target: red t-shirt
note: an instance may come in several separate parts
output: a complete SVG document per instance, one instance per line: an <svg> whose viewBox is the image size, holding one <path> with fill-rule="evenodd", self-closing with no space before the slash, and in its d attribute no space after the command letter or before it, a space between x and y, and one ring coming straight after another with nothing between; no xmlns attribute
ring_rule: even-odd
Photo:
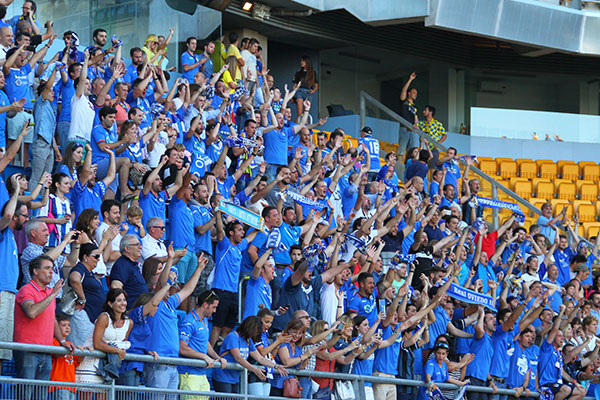
<svg viewBox="0 0 600 400"><path fill-rule="evenodd" d="M22 306L25 302L30 301L34 303L38 303L43 300L51 294L52 288L47 287L43 289L32 280L19 290L16 296L15 307L14 342L48 345L53 345L56 302L54 298L45 310L36 317L32 319L27 316L23 310Z"/></svg>
<svg viewBox="0 0 600 400"><path fill-rule="evenodd" d="M494 254L496 250L496 242L498 238L498 234L496 230L495 232L488 233L482 240L482 251L486 252L488 256L488 258L491 258ZM479 233L478 233L475 239L475 243L477 243L479 237Z"/></svg>

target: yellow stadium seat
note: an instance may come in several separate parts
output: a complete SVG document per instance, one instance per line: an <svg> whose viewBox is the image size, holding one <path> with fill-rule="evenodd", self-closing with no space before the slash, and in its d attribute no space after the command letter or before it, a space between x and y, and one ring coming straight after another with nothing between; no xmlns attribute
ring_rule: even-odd
<svg viewBox="0 0 600 400"><path fill-rule="evenodd" d="M497 174L497 164L495 160L482 160L484 161L480 161L478 168L483 172L488 175L492 176L496 176Z"/></svg>
<svg viewBox="0 0 600 400"><path fill-rule="evenodd" d="M500 166L500 175L504 178L516 177L517 175L517 164L515 161L509 160L511 161L505 160L507 161L501 161L499 162Z"/></svg>
<svg viewBox="0 0 600 400"><path fill-rule="evenodd" d="M578 164L571 160L560 160L556 162L559 169L559 170L565 165L569 164L573 165L577 165Z"/></svg>
<svg viewBox="0 0 600 400"><path fill-rule="evenodd" d="M577 232L579 236L585 237L585 227L580 223L577 227Z"/></svg>
<svg viewBox="0 0 600 400"><path fill-rule="evenodd" d="M499 164L504 161L515 161L511 158L505 157L498 157L495 159L498 164Z"/></svg>
<svg viewBox="0 0 600 400"><path fill-rule="evenodd" d="M589 222L587 223L583 223L583 225L585 229L586 235L584 236L589 239L590 237L597 236L600 229L600 222Z"/></svg>
<svg viewBox="0 0 600 400"><path fill-rule="evenodd" d="M522 177L529 178L533 178L537 177L537 165L535 162L531 161L523 161L519 166L520 176Z"/></svg>
<svg viewBox="0 0 600 400"><path fill-rule="evenodd" d="M582 200L596 201L598 198L598 185L591 183L585 183L580 186L579 191L579 198Z"/></svg>
<svg viewBox="0 0 600 400"><path fill-rule="evenodd" d="M513 190L517 195L526 199L527 199L531 198L533 191L533 186L532 182L528 181L520 181L515 183L513 187Z"/></svg>
<svg viewBox="0 0 600 400"><path fill-rule="evenodd" d="M576 185L573 183L559 183L557 193L558 191L558 197L559 199L570 200L575 200L577 191L576 190Z"/></svg>
<svg viewBox="0 0 600 400"><path fill-rule="evenodd" d="M557 177L558 169L557 164L551 163L544 163L540 165L539 166L539 176L542 178L556 179Z"/></svg>
<svg viewBox="0 0 600 400"><path fill-rule="evenodd" d="M540 198L531 197L529 200L530 203L535 207L541 210L541 208L547 201L546 199ZM535 216L537 219L537 214L535 214L532 212L530 212L530 215Z"/></svg>
<svg viewBox="0 0 600 400"><path fill-rule="evenodd" d="M577 208L577 213L579 216L579 221L582 222L595 222L596 220L596 206L590 203L588 204L580 204Z"/></svg>
<svg viewBox="0 0 600 400"><path fill-rule="evenodd" d="M598 181L600 178L600 166L598 165L586 165L583 167L583 171L582 176L584 180L589 180Z"/></svg>
<svg viewBox="0 0 600 400"><path fill-rule="evenodd" d="M560 170L562 172L560 173L562 178L564 179L568 179L575 180L579 178L579 169L578 165L574 164L563 164Z"/></svg>
<svg viewBox="0 0 600 400"><path fill-rule="evenodd" d="M539 159L535 161L538 166L539 169L540 165L550 163L550 164L554 164L554 162L553 160L545 159Z"/></svg>
<svg viewBox="0 0 600 400"><path fill-rule="evenodd" d="M575 181L575 182L577 186L577 190L579 191L582 185L585 184L596 184L594 181L588 180L579 179Z"/></svg>
<svg viewBox="0 0 600 400"><path fill-rule="evenodd" d="M554 182L539 182L536 187L536 197L541 198L543 198L549 200L554 198L555 189L554 184Z"/></svg>
<svg viewBox="0 0 600 400"><path fill-rule="evenodd" d="M519 166L523 163L526 162L535 162L531 159L527 158L519 158L515 159L515 160Z"/></svg>
<svg viewBox="0 0 600 400"><path fill-rule="evenodd" d="M598 165L598 163L594 161L580 161L578 164L581 170L580 175L582 174L583 167L586 165Z"/></svg>
<svg viewBox="0 0 600 400"><path fill-rule="evenodd" d="M567 218L572 218L572 217L574 213L574 209L573 205L566 200L560 199L551 199L550 202L552 204L553 212L554 215L558 215L562 211L565 206L567 207L567 211L566 214Z"/></svg>

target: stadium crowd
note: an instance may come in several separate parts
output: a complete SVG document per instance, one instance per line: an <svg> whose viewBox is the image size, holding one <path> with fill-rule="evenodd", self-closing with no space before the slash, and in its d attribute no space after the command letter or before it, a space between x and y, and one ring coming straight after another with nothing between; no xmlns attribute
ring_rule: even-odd
<svg viewBox="0 0 600 400"><path fill-rule="evenodd" d="M17 164L31 168L0 178L0 322L0 341L96 349L109 354L107 360L0 349L0 360L15 360L17 378L95 383L116 381L120 385L238 393L241 372L223 368L234 362L250 371L249 392L256 395L280 395L319 399L354 398L350 382L290 376L290 368L423 380L431 391L441 382L515 389L518 398L543 389L557 400L583 398L598 380L600 340L600 281L592 275L599 242L579 240L565 214L545 205L537 222L526 231L515 214L496 231L490 232L477 199L481 182L468 174L474 160L466 156L464 169L454 147L443 156L428 142L404 127L399 133L399 150L380 159L380 145L371 128L362 127L358 147L344 147L344 130L312 131L327 122L307 123L312 99L319 87L310 57L303 57L294 77L270 76L258 40L232 34L202 43L191 36L181 57L182 78L173 79L165 67L165 55L175 30L148 35L143 47L123 42L103 29L94 29L91 44L72 31L63 32L64 49L56 54L46 54L57 37L51 20L42 25L33 0L24 1L21 15L7 16L5 4L0 4L0 89L0 172ZM430 104L418 114L414 73L401 91L402 116L438 142L447 137ZM426 388L366 383L366 399L424 399ZM127 353L206 360L207 368L123 361ZM241 206L261 216L263 229L235 212ZM74 389L50 388L55 399L75 399ZM469 399L487 399L487 394L468 392ZM442 390L446 399L458 398L454 390ZM92 398L95 393L79 390L79 398ZM405 176L398 177L397 165L405 163ZM25 157L15 161L22 145ZM31 388L20 398L31 399Z"/></svg>

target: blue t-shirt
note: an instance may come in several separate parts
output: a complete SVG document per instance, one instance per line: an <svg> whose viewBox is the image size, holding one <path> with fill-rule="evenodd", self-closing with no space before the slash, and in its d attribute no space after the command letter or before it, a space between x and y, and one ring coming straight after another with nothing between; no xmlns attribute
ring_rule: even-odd
<svg viewBox="0 0 600 400"><path fill-rule="evenodd" d="M224 180L226 181L222 182L218 179L216 180L216 184L217 192L220 193L228 202L231 198L230 191L231 187L235 185L236 182L234 177L233 176L229 176Z"/></svg>
<svg viewBox="0 0 600 400"><path fill-rule="evenodd" d="M374 365L375 355L373 352L369 357L365 359L361 359L357 357L354 361L352 370L351 371L352 374L364 375L368 376L373 375L374 369ZM365 386L372 386L372 382L365 381ZM364 351L370 351L368 349Z"/></svg>
<svg viewBox="0 0 600 400"><path fill-rule="evenodd" d="M71 269L70 273L77 271L81 276L81 283L85 296L86 302L84 308L84 310L87 314L91 322L95 322L99 315L101 314L103 305L106 297L102 283L96 278L93 272L92 272L80 262L76 266Z"/></svg>
<svg viewBox="0 0 600 400"><path fill-rule="evenodd" d="M91 208L96 210L100 210L102 199L106 191L106 184L102 181L98 181L91 190L86 183L84 188L80 180L77 180L74 187L75 197L75 211L78 216L84 209Z"/></svg>
<svg viewBox="0 0 600 400"><path fill-rule="evenodd" d="M0 147L6 147L6 113L0 113ZM0 91L0 107L5 107L10 105L11 103L8 98L8 97L4 91Z"/></svg>
<svg viewBox="0 0 600 400"><path fill-rule="evenodd" d="M179 199L177 196L173 196L169 205L169 225L171 226L170 235L170 241L172 241L175 248L182 248L187 247L191 251L195 248L194 223L194 219L191 211L183 199Z"/></svg>
<svg viewBox="0 0 600 400"><path fill-rule="evenodd" d="M491 365L490 374L497 377L506 378L508 377L509 369L509 363L510 359L509 352L514 347L519 345L513 341L514 336L520 333L519 324L515 322L514 328L507 332L502 329L502 325L498 326L492 337L492 343L494 354Z"/></svg>
<svg viewBox="0 0 600 400"><path fill-rule="evenodd" d="M265 309L271 309L272 303L272 290L270 284L261 276L255 279L252 275L249 278L245 299L243 319L245 319L250 316L256 316L262 305Z"/></svg>
<svg viewBox="0 0 600 400"><path fill-rule="evenodd" d="M380 156L380 144L378 140L370 136L367 136L359 139L359 144L362 144L366 151L368 151L370 155L370 172L376 172L380 170L381 166L380 159L379 154Z"/></svg>
<svg viewBox="0 0 600 400"><path fill-rule="evenodd" d="M458 192L458 187L457 183L461 176L459 165L454 159L450 161L445 161L442 166L446 171L446 175L444 185L449 184L453 185L455 189L455 197Z"/></svg>
<svg viewBox="0 0 600 400"><path fill-rule="evenodd" d="M279 348L287 347L288 349L290 359L297 358L302 356L302 348L296 344L294 350L292 350L290 343L282 343ZM289 377L284 377L279 374L275 372L274 377L272 381L272 386L279 389L283 388L283 383ZM275 358L275 362L281 365L282 361L278 353ZM289 366L289 368L298 368L301 363Z"/></svg>
<svg viewBox="0 0 600 400"><path fill-rule="evenodd" d="M248 247L248 241L244 238L241 243L234 245L227 236L218 243L216 250L215 265L215 270L213 288L228 291L236 294L238 290L238 284L240 272L240 268L242 256L242 252L246 251Z"/></svg>
<svg viewBox="0 0 600 400"><path fill-rule="evenodd" d="M291 226L284 222L282 223L278 229L281 235L281 243L285 245L289 250L293 244L298 245L302 228L298 226ZM276 263L281 264L291 264L291 259L288 251L287 251L274 254L274 259Z"/></svg>
<svg viewBox="0 0 600 400"><path fill-rule="evenodd" d="M141 294L148 291L147 285L141 273L141 269L136 261L135 263L125 256L121 256L118 260L116 260L111 270L110 277L110 281L120 281L123 285L123 289L128 293L128 309L130 309Z"/></svg>
<svg viewBox="0 0 600 400"><path fill-rule="evenodd" d="M132 107L137 107L141 109L144 114L141 123L139 127L141 129L147 128L151 125L152 121L151 114L151 104L155 103L153 95L146 94L146 97L133 98L133 92L130 92L127 97L126 102ZM150 88L150 85L147 87Z"/></svg>
<svg viewBox="0 0 600 400"><path fill-rule="evenodd" d="M212 255L213 254L211 236L210 228L205 234L201 235L194 230L195 240L195 252L202 251ZM201 226L205 224L211 220L212 216L211 212L204 206L191 206L192 213L194 220L194 226L197 227Z"/></svg>
<svg viewBox="0 0 600 400"><path fill-rule="evenodd" d="M14 293L17 293L17 283L19 276L19 266L17 246L14 236L14 232L8 226L4 230L0 231L0 253L3 259L2 266L0 269L2 278L0 281L0 291L6 291Z"/></svg>
<svg viewBox="0 0 600 400"><path fill-rule="evenodd" d="M432 382L439 383L443 383L448 381L449 375L447 366L443 361L441 367L435 359L431 359L427 361L425 368L425 374L430 375Z"/></svg>
<svg viewBox="0 0 600 400"><path fill-rule="evenodd" d="M369 326L373 326L377 319L377 315L378 313L376 303L376 298L374 294L367 298L363 297L359 293L355 296L349 301L347 310L356 312L360 315L365 316L369 322Z"/></svg>
<svg viewBox="0 0 600 400"><path fill-rule="evenodd" d="M289 130L294 128L284 128L280 130L276 129L270 131L263 134L265 148L264 153L264 158L267 163L273 165L287 165L287 148L288 144L287 139Z"/></svg>
<svg viewBox="0 0 600 400"><path fill-rule="evenodd" d="M157 217L161 218L164 222L166 219L166 201L170 199L167 191L161 191L156 197L150 190L146 196L143 195L143 191L140 191L139 198L139 206L143 211L142 222L145 227L150 218Z"/></svg>
<svg viewBox="0 0 600 400"><path fill-rule="evenodd" d="M59 89L61 104L62 104L60 113L58 117L58 121L71 121L71 100L75 93L74 83L72 79L68 78L67 82L63 82L61 79L60 89ZM67 146L61 143L61 146Z"/></svg>
<svg viewBox="0 0 600 400"><path fill-rule="evenodd" d="M92 129L91 136L91 141L90 145L92 149L92 163L95 164L104 159L109 159L109 154L101 150L99 146L102 143L115 143L117 140L116 123L109 129L105 128L103 125L99 124Z"/></svg>
<svg viewBox="0 0 600 400"><path fill-rule="evenodd" d="M151 347L151 339L152 333L149 316L144 316L143 311L144 305L140 305L129 312L129 316L132 320L133 326L129 335L128 340L131 344L131 346L127 351L128 353L144 355L153 350ZM121 366L120 373L134 369L140 372L143 372L145 363L136 361L123 361Z"/></svg>
<svg viewBox="0 0 600 400"><path fill-rule="evenodd" d="M525 352L528 358L531 373L528 388L532 391L537 391L536 383L539 359L540 348L535 344L525 349Z"/></svg>
<svg viewBox="0 0 600 400"><path fill-rule="evenodd" d="M154 351L161 357L179 357L179 333L177 313L177 309L181 303L181 299L178 294L174 294L165 301L161 301L154 316L150 318L150 322L152 334L150 344L150 349Z"/></svg>
<svg viewBox="0 0 600 400"><path fill-rule="evenodd" d="M202 66L203 72L206 78L210 79L213 73L213 62L210 57L204 57L204 54L202 54L202 59L207 58L207 60Z"/></svg>
<svg viewBox="0 0 600 400"><path fill-rule="evenodd" d="M546 340L544 340L541 346L539 354L539 362L538 366L539 382L539 386L556 383L562 378L561 370L564 365L561 350L555 349L553 345Z"/></svg>
<svg viewBox="0 0 600 400"><path fill-rule="evenodd" d="M9 99L16 99L17 101L24 98L26 102L23 109L32 110L31 94L28 76L32 70L31 66L27 62L22 68L11 68L9 74L5 78L5 87L4 89Z"/></svg>
<svg viewBox="0 0 600 400"><path fill-rule="evenodd" d="M194 83L194 75L200 70L201 66L199 65L186 71L182 68L187 65L192 65L198 63L202 58L198 55L194 54L190 54L189 51L185 51L181 56L182 73L182 77L186 79L190 83Z"/></svg>
<svg viewBox="0 0 600 400"><path fill-rule="evenodd" d="M474 353L475 359L467 367L466 376L475 378L486 381L488 377L490 369L491 361L493 354L492 337L485 331L482 339L477 339L474 335L470 350L470 353Z"/></svg>
<svg viewBox="0 0 600 400"><path fill-rule="evenodd" d="M221 346L221 356L226 359L228 363L234 363L236 362L231 353L230 349L239 349L240 356L247 360L251 352L256 351L256 348L251 338L247 341L240 336L237 331L233 331L226 336L222 345ZM213 369L213 380L226 383L235 384L240 382L240 370L218 369Z"/></svg>
<svg viewBox="0 0 600 400"><path fill-rule="evenodd" d="M387 374L394 375L398 375L398 360L401 348L405 346L400 335L392 345L375 351L374 371L381 372ZM389 325L383 329L383 334L382 339L385 340L392 336L393 332L396 327L392 327L392 325Z"/></svg>
<svg viewBox="0 0 600 400"><path fill-rule="evenodd" d="M197 311L193 310L185 316L179 325L179 340L186 343L192 349L203 354L207 354L208 344L210 335L210 331L207 318L202 319L196 312ZM187 373L197 375L206 375L207 373L206 369L198 367L192 366L178 365L178 371L181 375Z"/></svg>
<svg viewBox="0 0 600 400"><path fill-rule="evenodd" d="M526 352L518 343L515 343L513 347L509 350L510 360L507 366L508 368L508 375L506 381L510 388L518 387L522 386L523 383L527 374L531 368Z"/></svg>
<svg viewBox="0 0 600 400"><path fill-rule="evenodd" d="M560 286L562 286L570 281L570 271L569 264L571 259L575 256L576 253L577 252L570 247L568 247L563 250L558 249L554 251L553 255L555 264L557 265L559 274L557 280Z"/></svg>
<svg viewBox="0 0 600 400"><path fill-rule="evenodd" d="M426 349L430 349L434 347L435 341L439 335L447 333L447 326L450 321L450 319L445 309L439 304L433 311L436 318L435 322L429 326L430 336L429 334L430 342L424 346Z"/></svg>
<svg viewBox="0 0 600 400"><path fill-rule="evenodd" d="M46 143L52 145L54 134L56 130L56 117L51 104L50 100L43 100L42 96L39 96L34 105L33 116L34 114L34 135L35 137L39 136L43 138Z"/></svg>

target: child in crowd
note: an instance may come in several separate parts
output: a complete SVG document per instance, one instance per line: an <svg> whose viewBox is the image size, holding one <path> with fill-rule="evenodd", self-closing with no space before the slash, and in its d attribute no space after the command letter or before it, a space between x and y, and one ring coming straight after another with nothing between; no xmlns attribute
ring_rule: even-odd
<svg viewBox="0 0 600 400"><path fill-rule="evenodd" d="M69 382L75 382L75 373L76 367L80 364L84 357L82 356L75 356L71 354L61 355L56 354L52 356L52 368L50 378L51 381ZM55 393L55 400L75 400L75 388L71 387L49 387L49 393ZM56 317L62 337L66 337L70 334L71 330L70 320L68 316L64 314L59 314ZM61 347L61 343L54 337L53 342L55 346Z"/></svg>
<svg viewBox="0 0 600 400"><path fill-rule="evenodd" d="M141 241L142 238L146 236L146 232L142 223L143 211L139 206L133 205L128 208L127 213L127 219L121 225L121 230L126 230L128 234L133 234Z"/></svg>

